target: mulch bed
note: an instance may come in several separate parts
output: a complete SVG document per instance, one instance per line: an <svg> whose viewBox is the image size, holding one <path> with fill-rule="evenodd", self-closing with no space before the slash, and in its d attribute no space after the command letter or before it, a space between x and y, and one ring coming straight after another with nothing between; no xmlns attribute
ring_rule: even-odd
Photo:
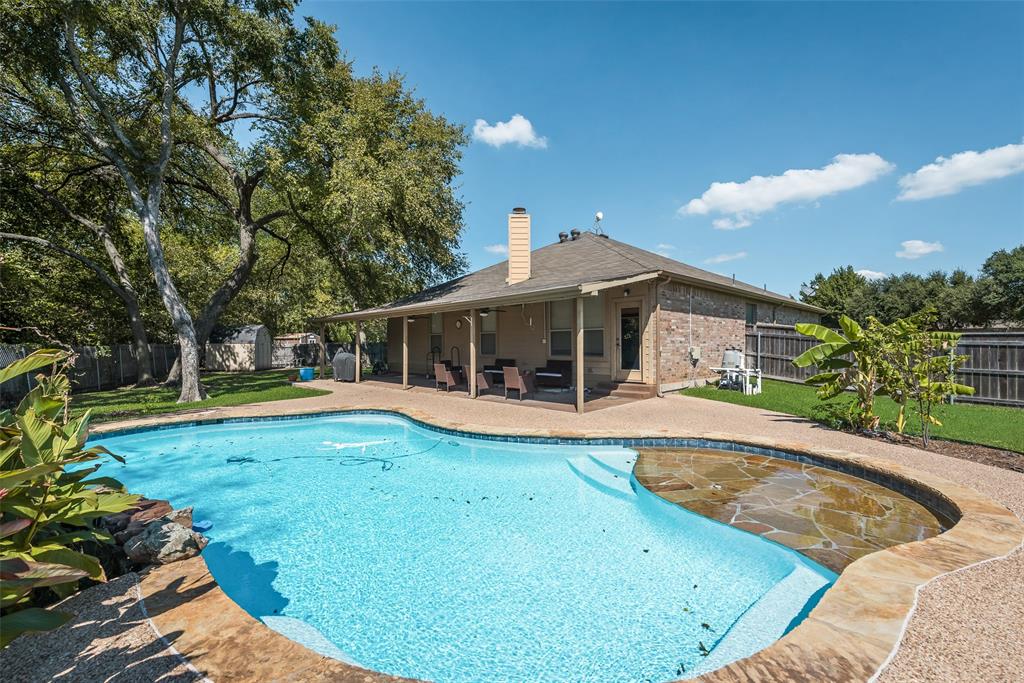
<svg viewBox="0 0 1024 683"><path fill-rule="evenodd" d="M924 448L922 438L915 436L901 435L889 432L878 432L876 433L860 433L865 437L920 449L930 452L980 463L1000 468L1024 473L1024 454L999 448L931 438L927 449Z"/></svg>

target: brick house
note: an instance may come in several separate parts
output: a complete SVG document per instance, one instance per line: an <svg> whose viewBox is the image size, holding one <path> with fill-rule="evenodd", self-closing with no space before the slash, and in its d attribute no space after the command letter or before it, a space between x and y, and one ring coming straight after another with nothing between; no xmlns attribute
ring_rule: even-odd
<svg viewBox="0 0 1024 683"><path fill-rule="evenodd" d="M712 273L598 234L584 232L560 233L556 242L531 251L531 217L521 208L508 215L508 260L382 306L314 319L323 329L328 322L388 319L387 348L390 368L401 371L403 386L408 386L410 376L429 376L437 361L465 369L466 389L475 397L480 370L510 361L523 370L564 367L576 392L576 409L582 413L586 388L615 390L623 387L647 396L700 383L717 376L709 368L720 365L726 349L744 349L746 324L773 322L788 324L818 321L823 310L777 293Z"/></svg>

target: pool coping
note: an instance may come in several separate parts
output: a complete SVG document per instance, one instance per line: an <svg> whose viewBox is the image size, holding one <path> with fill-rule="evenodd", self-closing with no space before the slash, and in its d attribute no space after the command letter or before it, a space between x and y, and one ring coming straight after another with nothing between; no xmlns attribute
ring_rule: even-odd
<svg viewBox="0 0 1024 683"><path fill-rule="evenodd" d="M1009 555L1024 542L1024 524L1005 507L974 490L945 479L879 458L837 449L816 448L803 443L714 432L689 432L681 429L576 431L491 428L447 420L402 406L385 406L337 408L252 417L217 417L197 420L189 414L125 425L95 425L92 434L109 436L184 426L293 419L348 414L397 414L436 432L502 441L652 447L717 447L811 463L871 480L909 496L957 522L950 529L929 539L894 546L866 555L850 564L802 623L764 650L698 677L699 681L805 680L872 680L892 658L915 606L920 589L940 576ZM268 628L238 607L217 585L200 556L191 560L152 569L143 576L140 586L154 627L163 635L174 633L174 646L209 677L236 680L332 680L387 681L407 680L363 669L318 654ZM176 588L189 585L183 595Z"/></svg>

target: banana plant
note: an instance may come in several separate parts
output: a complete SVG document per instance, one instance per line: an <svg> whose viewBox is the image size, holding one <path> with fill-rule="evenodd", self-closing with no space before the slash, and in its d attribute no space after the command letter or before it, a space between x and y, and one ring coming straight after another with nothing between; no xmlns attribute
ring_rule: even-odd
<svg viewBox="0 0 1024 683"><path fill-rule="evenodd" d="M935 404L943 402L951 396L974 394L974 388L956 382L956 372L968 358L963 355L956 355L955 350L961 335L955 332L927 329L934 324L937 317L934 311L929 310L895 322L889 326L890 341L886 350L885 364L890 395L897 401L899 408L897 431L902 432L906 424L906 409L908 402L913 402L920 420L923 445L928 448L932 426L941 426L941 422L933 414Z"/></svg>
<svg viewBox="0 0 1024 683"><path fill-rule="evenodd" d="M123 459L100 447L86 447L90 416L88 412L77 419L70 416L70 383L66 373L72 358L66 351L42 348L0 370L0 383L49 366L50 374L38 373L35 386L13 411L0 411L0 619L0 648L25 631L49 630L65 622L71 615L34 606L44 588L63 598L76 590L80 579L106 580L100 560L84 551L89 544L113 542L109 534L95 523L101 517L130 509L138 502L139 496L128 494L116 479L95 475L105 455L123 463Z"/></svg>
<svg viewBox="0 0 1024 683"><path fill-rule="evenodd" d="M820 399L827 400L840 395L849 387L857 394L853 409L854 422L860 429L871 430L877 429L879 418L873 412L875 396L885 393L885 388L879 380L879 367L880 351L885 342L878 321L870 320L866 328L844 314L839 320L841 332L818 324L803 323L794 326L799 333L818 339L821 343L807 350L792 361L796 367L816 366L820 372L805 380L806 384L818 386L817 394Z"/></svg>

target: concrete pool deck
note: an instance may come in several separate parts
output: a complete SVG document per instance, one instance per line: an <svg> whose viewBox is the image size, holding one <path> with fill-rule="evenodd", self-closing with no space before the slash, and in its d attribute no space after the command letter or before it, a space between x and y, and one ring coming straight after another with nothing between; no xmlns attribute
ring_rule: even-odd
<svg viewBox="0 0 1024 683"><path fill-rule="evenodd" d="M1024 598L1019 591L1024 570L1024 554L1018 549L1022 536L1020 521L986 500L988 496L1020 517L1024 514L1024 475L1013 472L819 428L799 418L734 405L678 396L621 405L581 416L514 405L437 394L430 390L313 382L333 392L329 396L211 410L100 426L97 431L144 424L365 408L392 409L435 424L472 431L564 436L667 435L706 435L770 444L796 452L813 451L838 459L851 450L894 472L914 471L946 487L967 504L970 518L940 537L875 553L851 564L829 595L834 612L811 615L817 630L799 628L764 652L708 675L710 680L864 680L872 677L899 642L900 646L876 680L1015 680L1024 666ZM243 680L215 663L214 633L196 642L188 622L179 611L188 607L170 600L151 618L156 626L194 665L212 678ZM186 566L161 568L143 579L143 594L179 595L186 585L203 585L204 564L190 561L191 573L173 576ZM320 668L323 659L305 650L304 673L279 671L276 677L299 680L316 671L322 680L383 680L359 669ZM859 633L846 627L861 617L870 598L857 588L856 573L863 573L861 586L875 587L877 631ZM820 657L809 658L800 643L788 642L803 629L807 636L803 645L818 645ZM133 648L119 645L127 670ZM236 650L250 650L235 639L235 662L246 659ZM205 595L224 595L213 585L201 591ZM49 636L25 638L18 649L31 646L31 641ZM904 630L906 614L914 611ZM893 576L893 565L904 574ZM917 556L927 546L927 557Z"/></svg>

